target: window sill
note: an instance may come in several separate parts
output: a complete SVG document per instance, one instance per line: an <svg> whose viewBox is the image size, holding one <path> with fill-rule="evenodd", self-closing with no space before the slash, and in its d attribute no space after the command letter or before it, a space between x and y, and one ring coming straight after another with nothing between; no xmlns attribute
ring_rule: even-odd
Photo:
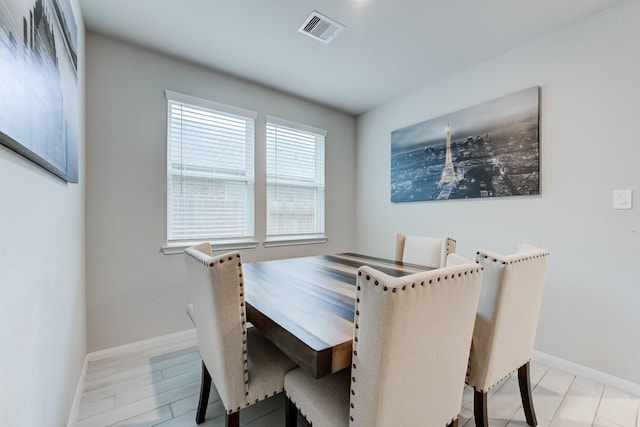
<svg viewBox="0 0 640 427"><path fill-rule="evenodd" d="M263 242L263 246L266 248L273 247L290 246L301 245L320 244L324 244L328 242L328 237L308 237L306 238L286 238L280 239L274 238Z"/></svg>
<svg viewBox="0 0 640 427"><path fill-rule="evenodd" d="M246 249L254 249L258 247L258 241L229 241L227 242L210 242L212 252L213 251L228 251ZM161 248L161 252L166 255L182 254L186 248L202 242L191 242L193 243L173 244L164 246Z"/></svg>

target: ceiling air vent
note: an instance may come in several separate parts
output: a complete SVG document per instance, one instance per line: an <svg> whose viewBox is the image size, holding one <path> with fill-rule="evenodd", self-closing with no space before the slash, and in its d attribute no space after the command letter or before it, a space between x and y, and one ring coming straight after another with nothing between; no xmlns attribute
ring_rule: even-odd
<svg viewBox="0 0 640 427"><path fill-rule="evenodd" d="M327 44L333 40L344 28L344 26L325 16L314 10L298 30L300 32L308 35Z"/></svg>

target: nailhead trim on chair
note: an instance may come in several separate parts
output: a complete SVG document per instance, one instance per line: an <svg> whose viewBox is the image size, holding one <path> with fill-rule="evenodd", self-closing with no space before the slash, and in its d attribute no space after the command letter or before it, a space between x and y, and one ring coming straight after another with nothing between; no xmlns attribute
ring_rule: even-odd
<svg viewBox="0 0 640 427"><path fill-rule="evenodd" d="M515 259L517 260L512 260L508 262L503 260L499 260L495 258L491 258L493 262L500 262L504 265L517 263L531 260L544 257L549 256L549 252L545 252L526 257ZM490 257L486 254L482 253L478 251L477 250L476 255L481 256L486 259Z"/></svg>
<svg viewBox="0 0 640 427"><path fill-rule="evenodd" d="M506 380L519 370L520 368L528 363L530 363L531 359L528 359L527 361L517 368L513 370L504 376L499 380L490 386L485 389L487 390L479 390L475 387L472 388L475 390L485 393L492 389L492 388ZM468 378L468 373L467 376Z"/></svg>
<svg viewBox="0 0 640 427"><path fill-rule="evenodd" d="M247 348L246 317L246 313L244 301L244 289L242 267L241 256L239 252L236 252L236 258L239 260L237 265L240 270L238 274L239 282L238 286L240 301L242 336L246 337L242 340L243 352L243 362L244 368L243 372L244 376L245 397L249 395L249 386L248 363L247 355L248 351ZM245 406L249 406L250 402L245 402ZM230 255L229 260L230 261L234 260ZM239 411L240 407L236 410ZM232 411L228 412L232 414Z"/></svg>
<svg viewBox="0 0 640 427"><path fill-rule="evenodd" d="M452 244L455 246L457 242L455 239L448 237L446 239L446 243L445 256L446 256L453 252L451 248Z"/></svg>
<svg viewBox="0 0 640 427"><path fill-rule="evenodd" d="M355 330L354 337L354 342L358 343L358 337L359 325L358 323L360 312L358 307L359 299L357 299L356 304L354 323ZM478 267L464 272L464 275L482 272L484 267L480 266ZM449 278L454 279L455 275L450 275L438 276L436 282L445 281L449 279ZM353 370L357 370L357 363L353 361L352 366ZM350 391L352 396L357 395L352 386ZM400 290L404 291L407 290L407 285L403 285ZM383 285L383 291L387 293L388 287ZM355 376L352 376L352 385L356 382ZM351 414L349 418L352 423L355 419ZM371 280L371 276L367 275L365 277L367 281ZM353 349L353 355L357 357L357 350ZM355 406L351 401L350 407L355 410ZM434 280L430 278L428 284L433 284ZM375 280L374 285L379 287L379 282ZM398 289L394 287L391 294L395 293ZM411 289L415 289L415 283L412 283ZM358 276L362 277L362 272L358 271ZM419 284L424 287L424 280ZM462 273L458 273L458 277L462 277ZM360 286L357 286L357 290L360 291ZM453 421L456 418L452 418Z"/></svg>
<svg viewBox="0 0 640 427"><path fill-rule="evenodd" d="M185 254L189 256L192 259L198 262L199 263L209 267L213 267L215 263L211 262L212 263L207 262L203 259L195 256L188 252L185 252Z"/></svg>
<svg viewBox="0 0 640 427"><path fill-rule="evenodd" d="M248 387L249 382L248 373L247 346L246 335L247 337L246 327L246 319L245 321L246 312L244 309L244 296L242 276L242 271L240 271L239 276L240 280L238 285L240 301L242 335L245 337L242 341L243 350L242 348L244 371L244 376L245 396L249 396ZM240 406L235 409L226 409L227 414L232 414L241 410ZM216 267L215 262L205 263L204 264L210 267ZM241 257L240 253L236 251L235 257L240 259ZM233 256L231 255L226 259L229 261L233 261ZM220 259L219 262L220 265L225 263L225 259ZM237 265L240 269L242 265L240 260ZM249 406L250 402L246 402L245 405Z"/></svg>
<svg viewBox="0 0 640 427"><path fill-rule="evenodd" d="M244 375L245 396L249 396L248 387L249 389L248 363L247 354L248 352L246 335L247 337L246 324L246 314L244 296L244 286L242 278L243 276L242 270L238 273L239 281L238 287L239 291L241 315L241 319L242 335L246 338L242 340L243 349L242 349L244 369L243 373ZM242 407L238 406L235 411L231 409L227 410L228 415L229 414L240 411ZM240 252L236 252L235 257L239 259L241 258ZM245 405L247 408L252 403L246 400ZM237 265L241 270L242 264L240 259ZM233 261L233 256L229 256L227 261ZM219 263L222 264L226 261L220 258ZM214 267L214 263L211 263L210 267ZM256 404L260 399L256 399ZM265 399L269 397L266 394Z"/></svg>

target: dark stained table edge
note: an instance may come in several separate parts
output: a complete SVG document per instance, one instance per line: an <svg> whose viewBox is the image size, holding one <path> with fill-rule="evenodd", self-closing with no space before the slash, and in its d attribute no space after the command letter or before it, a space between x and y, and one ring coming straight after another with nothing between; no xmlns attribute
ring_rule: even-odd
<svg viewBox="0 0 640 427"><path fill-rule="evenodd" d="M319 351L315 350L306 344L292 333L284 329L271 319L255 308L251 304L247 303L247 319L264 335L292 360L315 378L319 378L331 374L332 358L332 348ZM284 341L287 345L283 345Z"/></svg>

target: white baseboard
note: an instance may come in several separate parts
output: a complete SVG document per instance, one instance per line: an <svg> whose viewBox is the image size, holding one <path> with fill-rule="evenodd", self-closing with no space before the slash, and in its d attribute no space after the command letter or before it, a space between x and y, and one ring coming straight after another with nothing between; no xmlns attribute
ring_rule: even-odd
<svg viewBox="0 0 640 427"><path fill-rule="evenodd" d="M533 351L532 360L539 362L547 366L559 369L575 375L608 385L636 396L640 396L640 385L578 364L544 353L537 351Z"/></svg>
<svg viewBox="0 0 640 427"><path fill-rule="evenodd" d="M73 403L68 420L67 427L73 427L75 424L81 398L83 391L85 379L89 362L100 360L112 357L126 355L134 352L148 349L157 346L168 344L174 344L183 340L185 349L198 343L195 329L190 329L184 331L144 340L110 348L89 353L85 357L78 383Z"/></svg>
<svg viewBox="0 0 640 427"><path fill-rule="evenodd" d="M175 343L179 341L185 341L185 348L197 344L196 330L193 328L187 330L162 336L118 346L92 352L87 354L88 361L90 362L104 359L116 356L120 356L147 349L153 347L162 345Z"/></svg>
<svg viewBox="0 0 640 427"><path fill-rule="evenodd" d="M78 381L75 394L73 403L71 409L68 420L67 427L73 427L75 424L82 394L88 365L88 355L85 355L83 365Z"/></svg>

